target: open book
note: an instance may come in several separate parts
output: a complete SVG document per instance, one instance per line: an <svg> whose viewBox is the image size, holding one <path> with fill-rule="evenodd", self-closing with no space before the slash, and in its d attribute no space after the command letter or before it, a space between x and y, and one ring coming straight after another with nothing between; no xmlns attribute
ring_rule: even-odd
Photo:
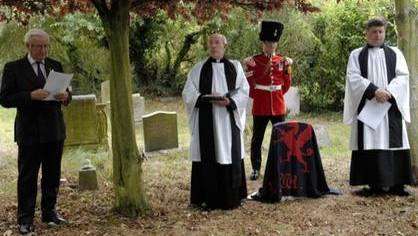
<svg viewBox="0 0 418 236"><path fill-rule="evenodd" d="M239 89L240 88L237 88L230 91L224 95L218 96L220 95L213 95L209 94L205 95L202 95L201 100L207 102L216 101L220 101L225 99L225 97L230 97L237 93Z"/></svg>

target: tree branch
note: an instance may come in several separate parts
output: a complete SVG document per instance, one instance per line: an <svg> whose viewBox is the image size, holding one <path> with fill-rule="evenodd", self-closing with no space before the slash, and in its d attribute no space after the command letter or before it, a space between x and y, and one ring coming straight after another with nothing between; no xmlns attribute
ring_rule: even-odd
<svg viewBox="0 0 418 236"><path fill-rule="evenodd" d="M92 3L98 12L101 18L109 21L110 11L107 6L106 1L107 0L91 0Z"/></svg>

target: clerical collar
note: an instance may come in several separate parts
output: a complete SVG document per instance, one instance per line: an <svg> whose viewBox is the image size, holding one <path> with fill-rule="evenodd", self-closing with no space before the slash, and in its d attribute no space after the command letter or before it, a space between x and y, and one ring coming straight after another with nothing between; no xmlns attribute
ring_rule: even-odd
<svg viewBox="0 0 418 236"><path fill-rule="evenodd" d="M37 63L39 62L37 61L31 57L31 56L28 52L27 57L31 65L33 65ZM41 60L43 61L38 61L42 64L45 64L45 60Z"/></svg>
<svg viewBox="0 0 418 236"><path fill-rule="evenodd" d="M212 57L209 57L209 61L212 63L224 63L226 59L224 57L220 59L216 59Z"/></svg>
<svg viewBox="0 0 418 236"><path fill-rule="evenodd" d="M366 46L366 47L370 49L371 48L384 48L385 46L385 44L383 44L379 46L374 46L367 43Z"/></svg>

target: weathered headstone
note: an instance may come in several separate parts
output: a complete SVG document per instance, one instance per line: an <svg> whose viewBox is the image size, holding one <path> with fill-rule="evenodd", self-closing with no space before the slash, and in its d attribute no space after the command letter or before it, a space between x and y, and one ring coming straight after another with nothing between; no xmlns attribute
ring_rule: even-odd
<svg viewBox="0 0 418 236"><path fill-rule="evenodd" d="M142 117L145 113L145 101L144 97L140 96L140 94L138 93L136 93L132 95L132 102L134 113L134 121L136 122L140 122L142 119Z"/></svg>
<svg viewBox="0 0 418 236"><path fill-rule="evenodd" d="M63 109L64 113L64 118L66 125L66 129L67 137L65 141L65 146L86 146L97 147L103 145L107 146L107 122L106 113L103 111L106 109L104 105L96 105L96 95L79 95L77 96L73 96L71 103Z"/></svg>
<svg viewBox="0 0 418 236"><path fill-rule="evenodd" d="M110 108L109 110L110 103L100 103L96 104L96 105L98 124L98 141L103 147L107 148L109 147L108 140L108 118L110 114Z"/></svg>
<svg viewBox="0 0 418 236"><path fill-rule="evenodd" d="M318 147L328 147L332 145L327 129L325 125L314 125L314 129L318 145L320 146Z"/></svg>
<svg viewBox="0 0 418 236"><path fill-rule="evenodd" d="M290 87L290 88L285 95L285 99L286 107L289 112L290 115L296 115L300 113L300 98L299 91L297 87Z"/></svg>
<svg viewBox="0 0 418 236"><path fill-rule="evenodd" d="M96 169L92 166L91 162L87 159L86 163L82 167L79 172L79 190L83 191L84 190L94 190L98 189L98 185Z"/></svg>
<svg viewBox="0 0 418 236"><path fill-rule="evenodd" d="M136 94L132 94L132 103L134 115L134 121L139 123L142 119L142 117L145 113L145 99L138 93L134 93ZM109 80L108 80L101 83L101 100L100 98L101 103L110 103L110 84ZM107 111L107 113L110 118L110 105Z"/></svg>
<svg viewBox="0 0 418 236"><path fill-rule="evenodd" d="M144 144L146 152L166 149L177 148L178 146L177 116L176 112L168 112L159 111L146 115L142 117L143 122Z"/></svg>
<svg viewBox="0 0 418 236"><path fill-rule="evenodd" d="M107 80L101 83L101 100L100 98L101 103L105 103L110 102L110 82L111 81Z"/></svg>

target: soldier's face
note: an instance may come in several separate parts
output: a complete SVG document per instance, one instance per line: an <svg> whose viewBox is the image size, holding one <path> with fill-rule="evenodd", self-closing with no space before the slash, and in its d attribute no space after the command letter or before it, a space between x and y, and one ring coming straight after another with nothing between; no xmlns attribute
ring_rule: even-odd
<svg viewBox="0 0 418 236"><path fill-rule="evenodd" d="M209 52L210 56L216 59L220 59L224 56L225 50L225 43L224 38L219 35L214 35L209 38L208 43Z"/></svg>
<svg viewBox="0 0 418 236"><path fill-rule="evenodd" d="M47 57L48 53L49 44L49 40L47 37L43 36L32 36L29 41L27 45L28 52L34 60L38 61L42 61L43 60Z"/></svg>
<svg viewBox="0 0 418 236"><path fill-rule="evenodd" d="M273 42L265 41L263 43L263 49L264 53L271 54L276 51L277 47L277 42Z"/></svg>
<svg viewBox="0 0 418 236"><path fill-rule="evenodd" d="M368 44L369 44L373 46L379 46L383 44L385 39L385 27L383 26L380 27L378 26L374 27L372 27L367 30L366 31L366 37Z"/></svg>

